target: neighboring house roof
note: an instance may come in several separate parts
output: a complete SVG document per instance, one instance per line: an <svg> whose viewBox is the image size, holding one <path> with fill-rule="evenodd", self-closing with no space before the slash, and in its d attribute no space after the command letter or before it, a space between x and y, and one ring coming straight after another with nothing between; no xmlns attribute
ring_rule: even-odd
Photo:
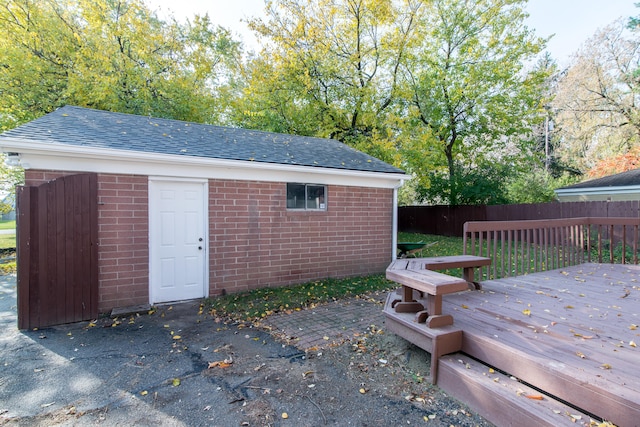
<svg viewBox="0 0 640 427"><path fill-rule="evenodd" d="M562 190L569 189L592 188L610 187L633 186L640 185L640 168L638 169L632 170L600 178L582 182L561 188Z"/></svg>
<svg viewBox="0 0 640 427"><path fill-rule="evenodd" d="M336 140L274 133L194 123L96 110L71 106L66 106L55 111L0 135L0 144L8 139L50 144L132 151L177 156L254 162L382 173L405 174L401 170L373 157L352 148Z"/></svg>
<svg viewBox="0 0 640 427"><path fill-rule="evenodd" d="M593 197L603 200L607 197L607 200L614 198L619 199L625 199L630 194L636 194L640 193L640 169L637 169L587 181L556 189L555 191L558 198L568 200L578 197L585 200L589 199L594 200Z"/></svg>

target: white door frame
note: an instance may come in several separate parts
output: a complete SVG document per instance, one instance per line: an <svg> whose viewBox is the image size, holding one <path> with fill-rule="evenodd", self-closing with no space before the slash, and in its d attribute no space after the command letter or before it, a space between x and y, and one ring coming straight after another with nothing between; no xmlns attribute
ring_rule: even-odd
<svg viewBox="0 0 640 427"><path fill-rule="evenodd" d="M203 214L203 254L204 258L203 263L203 297L209 297L209 237L208 220L209 216L208 209L208 179L196 179L158 176L148 176L148 215L149 221L148 225L149 269L149 282L148 286L149 292L149 301L152 305L155 301L154 289L153 284L156 279L154 267L152 264L155 257L153 239L153 227L157 225L153 223L152 216L152 210L156 209L157 201L152 199L154 193L153 188L156 183L163 182L182 182L198 184L202 184L203 190L202 210Z"/></svg>

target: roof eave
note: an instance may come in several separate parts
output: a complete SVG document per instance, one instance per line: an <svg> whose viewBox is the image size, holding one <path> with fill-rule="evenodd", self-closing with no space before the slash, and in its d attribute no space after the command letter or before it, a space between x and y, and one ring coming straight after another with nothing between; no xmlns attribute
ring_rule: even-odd
<svg viewBox="0 0 640 427"><path fill-rule="evenodd" d="M640 192L640 185L633 185L629 186L619 186L597 187L572 188L560 189L555 190L557 196L565 196L588 195L611 195L627 193L635 193Z"/></svg>
<svg viewBox="0 0 640 427"><path fill-rule="evenodd" d="M20 162L25 169L37 169L105 173L118 173L157 176L171 176L183 178L199 178L283 182L310 182L322 184L332 184L389 188L397 187L410 177L403 173L378 172L296 165L277 164L262 162L220 159L181 155L175 155L103 148L37 142L13 138L1 138L0 149L4 152L20 153Z"/></svg>

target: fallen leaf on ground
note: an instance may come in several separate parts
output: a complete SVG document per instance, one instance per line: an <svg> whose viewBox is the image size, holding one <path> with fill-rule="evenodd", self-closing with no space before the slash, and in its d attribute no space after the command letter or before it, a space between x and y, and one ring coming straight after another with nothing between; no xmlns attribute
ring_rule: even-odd
<svg viewBox="0 0 640 427"><path fill-rule="evenodd" d="M226 359L222 361L209 362L208 366L208 370L209 369L216 367L223 368L227 368L231 366L233 362L231 359Z"/></svg>
<svg viewBox="0 0 640 427"><path fill-rule="evenodd" d="M541 395L525 395L528 399L535 400L544 400L544 397Z"/></svg>

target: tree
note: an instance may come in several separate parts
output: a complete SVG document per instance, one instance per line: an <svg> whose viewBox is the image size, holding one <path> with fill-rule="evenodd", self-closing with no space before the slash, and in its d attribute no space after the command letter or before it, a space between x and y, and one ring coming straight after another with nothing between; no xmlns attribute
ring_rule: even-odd
<svg viewBox="0 0 640 427"><path fill-rule="evenodd" d="M520 145L531 143L531 125L541 118L540 86L546 76L545 72L526 72L523 65L542 50L546 40L535 37L523 22L526 17L523 7L527 0L473 0L465 1L435 0L424 4L426 9L419 22L421 39L412 47L411 54L403 65L405 76L406 121L404 139L405 159L410 170L427 189L431 184L428 173L447 174L448 203L454 205L461 202L461 189L468 181L456 181L468 177L471 170L477 170L476 176L483 175L478 169L496 163L503 155L512 156L522 151Z"/></svg>
<svg viewBox="0 0 640 427"><path fill-rule="evenodd" d="M563 160L581 171L589 170L601 160L628 152L640 143L640 117L637 101L640 90L640 78L636 75L640 61L640 38L637 33L627 33L625 21L619 20L599 32L586 42L574 58L571 65L559 83L558 90L553 106L558 112L557 118L558 130L562 143L558 150Z"/></svg>
<svg viewBox="0 0 640 427"><path fill-rule="evenodd" d="M198 17L184 25L159 20L140 0L0 0L0 125L3 130L37 117L65 104L71 104L107 110L202 122L219 121L221 114L215 88L225 83L224 68L238 52L238 44L232 41L227 30L213 28L208 17Z"/></svg>
<svg viewBox="0 0 640 427"><path fill-rule="evenodd" d="M506 195L507 203L527 204L534 203L544 203L556 200L555 189L573 184L578 182L579 178L567 172L556 177L552 173L540 168L533 168L533 169L510 176L506 184Z"/></svg>
<svg viewBox="0 0 640 427"><path fill-rule="evenodd" d="M589 170L587 174L588 178L593 179L637 169L640 167L640 146L636 146L629 151L623 154L617 156L606 158L597 162L593 168Z"/></svg>
<svg viewBox="0 0 640 427"><path fill-rule="evenodd" d="M0 215L8 213L15 208L15 190L17 185L24 184L24 168L17 166L9 166L6 162L6 154L0 154L0 193L2 196L0 199L11 200L13 203L0 202Z"/></svg>
<svg viewBox="0 0 640 427"><path fill-rule="evenodd" d="M396 97L400 66L415 31L416 15L423 6L418 0L275 0L268 3L265 20L253 20L250 25L265 42L262 52L250 62L247 71L247 83L242 101L236 108L236 120L242 127L254 127L266 130L334 138L394 163L396 154L391 132L386 122L388 113Z"/></svg>

